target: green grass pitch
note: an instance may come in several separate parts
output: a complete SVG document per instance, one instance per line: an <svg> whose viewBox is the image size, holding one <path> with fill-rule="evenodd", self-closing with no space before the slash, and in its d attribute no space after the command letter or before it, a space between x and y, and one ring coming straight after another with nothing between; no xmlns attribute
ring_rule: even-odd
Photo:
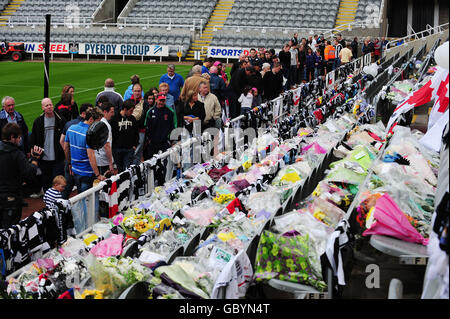
<svg viewBox="0 0 450 319"><path fill-rule="evenodd" d="M130 84L130 77L135 74L139 75L145 92L154 86L158 86L160 78L167 70L167 64L154 64L106 63L50 62L50 73L49 96L52 100L54 105L60 100L61 92L64 85L69 84L75 86L75 100L79 106L84 103L95 103L95 99L98 92L103 91L105 78L111 77L115 81L116 91L123 95ZM14 97L16 104L16 110L22 113L30 130L33 122L42 112L41 103L44 93L44 62L23 62L1 61L0 66L0 100L6 95ZM192 65L177 65L175 71L185 78Z"/></svg>

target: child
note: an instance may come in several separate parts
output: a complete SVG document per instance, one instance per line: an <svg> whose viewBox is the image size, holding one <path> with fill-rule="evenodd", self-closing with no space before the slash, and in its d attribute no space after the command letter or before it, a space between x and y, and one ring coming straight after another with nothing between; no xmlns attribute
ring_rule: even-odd
<svg viewBox="0 0 450 319"><path fill-rule="evenodd" d="M253 96L252 89L250 86L246 86L243 92L237 101L241 103L241 115L251 110L253 101Z"/></svg>
<svg viewBox="0 0 450 319"><path fill-rule="evenodd" d="M54 178L52 183L52 187L47 190L44 195L43 200L47 208L52 208L57 199L61 199L62 197L62 192L65 188L66 184L66 180L63 176L59 175Z"/></svg>
<svg viewBox="0 0 450 319"><path fill-rule="evenodd" d="M257 88L253 88L252 90L253 94L252 108L260 106L262 103L262 99L258 92L258 90Z"/></svg>

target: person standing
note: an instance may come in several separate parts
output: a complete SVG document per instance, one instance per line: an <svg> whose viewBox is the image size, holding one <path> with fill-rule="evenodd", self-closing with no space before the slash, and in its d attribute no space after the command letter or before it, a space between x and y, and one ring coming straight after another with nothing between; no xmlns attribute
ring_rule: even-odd
<svg viewBox="0 0 450 319"><path fill-rule="evenodd" d="M281 72L281 65L279 62L275 62L271 70L266 73L263 78L264 88L263 98L266 102L274 99L280 95L283 91L283 76Z"/></svg>
<svg viewBox="0 0 450 319"><path fill-rule="evenodd" d="M306 81L309 82L315 78L315 67L316 59L315 55L310 47L308 47L306 57Z"/></svg>
<svg viewBox="0 0 450 319"><path fill-rule="evenodd" d="M41 102L43 113L34 121L30 138L30 143L31 147L37 146L44 149L44 153L40 160L39 166L42 172L42 180L43 194L49 188L51 187L52 181L55 176L64 174L64 152L59 142L66 120L57 113L54 112L54 106L50 98L44 98Z"/></svg>
<svg viewBox="0 0 450 319"><path fill-rule="evenodd" d="M86 135L89 128L93 123L100 120L103 115L98 107L97 107L87 109L85 119L77 124L70 126L66 134L64 142L64 151L67 163L69 161L69 172L72 175L79 195L93 186L93 183L96 178L101 181L107 179L99 173L94 150L87 145Z"/></svg>
<svg viewBox="0 0 450 319"><path fill-rule="evenodd" d="M114 81L110 78L109 78L105 80L105 86L104 91L100 92L97 96L95 105L98 105L99 98L103 96L107 97L109 102L113 104L115 107L115 112L118 113L121 108L123 104L123 97L119 93L115 91L115 85Z"/></svg>
<svg viewBox="0 0 450 319"><path fill-rule="evenodd" d="M9 96L5 96L2 100L2 111L0 111L0 133L4 126L8 123L14 123L18 124L22 132L22 136L19 147L24 153L28 158L30 154L29 152L28 137L28 127L22 114L15 110L15 99Z"/></svg>
<svg viewBox="0 0 450 319"><path fill-rule="evenodd" d="M52 183L52 187L48 189L44 195L43 200L47 208L51 208L54 207L55 203L58 199L62 199L62 193L64 190L66 186L66 181L64 176L59 175L54 178Z"/></svg>
<svg viewBox="0 0 450 319"><path fill-rule="evenodd" d="M144 94L144 100L147 102L149 109L156 106L156 98L153 92L149 91L148 92Z"/></svg>
<svg viewBox="0 0 450 319"><path fill-rule="evenodd" d="M143 91L141 83L136 83L132 88L133 93L130 99L135 104L135 108L132 115L134 116L138 124L139 136L139 143L134 155L133 164L135 165L139 165L142 159L142 155L145 135L145 129L144 125L145 117L149 109L147 102L142 98L142 91Z"/></svg>
<svg viewBox="0 0 450 319"><path fill-rule="evenodd" d="M306 62L307 46L303 43L302 42L299 46L298 53L299 69L298 67L297 84L298 84L302 83L306 78Z"/></svg>
<svg viewBox="0 0 450 319"><path fill-rule="evenodd" d="M346 47L345 47L340 51L339 56L342 65L344 65L350 62L351 62L353 55L351 49L351 45L347 43Z"/></svg>
<svg viewBox="0 0 450 319"><path fill-rule="evenodd" d="M241 115L244 114L245 114L251 110L253 102L253 97L254 99L252 88L251 86L246 86L244 89L243 93L240 96L238 101L241 103Z"/></svg>
<svg viewBox="0 0 450 319"><path fill-rule="evenodd" d="M375 62L379 60L381 57L382 51L381 44L378 38L375 38L374 43L374 60Z"/></svg>
<svg viewBox="0 0 450 319"><path fill-rule="evenodd" d="M170 108L174 108L175 106L175 101L174 97L170 94L169 93L169 89L170 89L168 84L164 82L163 82L159 84L159 92L155 94L155 100L159 93L166 95L166 105L170 107Z"/></svg>
<svg viewBox="0 0 450 319"><path fill-rule="evenodd" d="M182 87L183 89L184 84L184 80L182 76L176 73L175 72L175 65L173 64L169 64L167 68L167 73L163 75L160 79L159 83L167 83L169 86L169 93L173 96L175 104L178 101L180 94Z"/></svg>
<svg viewBox="0 0 450 319"><path fill-rule="evenodd" d="M242 53L239 55L239 59L235 62L234 62L230 71L230 76L232 77L235 72L236 71L240 69L242 64L244 61L248 61L248 58L246 54Z"/></svg>
<svg viewBox="0 0 450 319"><path fill-rule="evenodd" d="M240 109L240 104L238 100L244 89L250 82L250 78L254 71L254 67L249 66L244 69L240 69L233 73L232 77L230 81L230 85L228 86L227 95L229 103L229 117L232 119L240 115L241 110Z"/></svg>
<svg viewBox="0 0 450 319"><path fill-rule="evenodd" d="M133 88L135 84L140 83L140 78L138 75L134 75L130 78L131 84L132 85L129 85L123 96L123 99L124 101L129 99L132 97L133 93ZM142 97L144 97L144 93L142 91Z"/></svg>
<svg viewBox="0 0 450 319"><path fill-rule="evenodd" d="M326 73L327 73L331 72L334 68L335 58L335 47L330 43L332 42L328 40L326 43L327 45L325 48L324 52L326 67Z"/></svg>
<svg viewBox="0 0 450 319"><path fill-rule="evenodd" d="M66 123L61 134L60 142L62 149L64 149L65 137L69 128L73 125L75 125L85 120L87 110L94 105L87 103L81 105L79 110L81 114L75 119ZM62 193L62 198L67 200L69 197L75 184L74 178L70 171L70 167L71 163L67 161L66 157L64 168L64 176L66 180L66 186ZM103 103L109 103L108 101Z"/></svg>
<svg viewBox="0 0 450 319"><path fill-rule="evenodd" d="M100 121L106 125L108 129L108 137L105 145L100 149L95 151L95 155L99 174L104 176L109 175L114 175L115 171L114 166L114 161L112 153L112 131L111 126L109 122L114 115L114 105L108 102L102 104L101 109L103 116Z"/></svg>
<svg viewBox="0 0 450 319"><path fill-rule="evenodd" d="M114 115L114 116L111 120L112 136L113 142L112 147L113 157L118 169L119 174L126 169L133 163L133 155L138 145L139 139L138 123L133 115L132 116L135 107L133 101L127 99L124 103L119 113Z"/></svg>
<svg viewBox="0 0 450 319"><path fill-rule="evenodd" d="M78 105L77 104L74 99L74 92L75 90L74 86L70 85L65 85L62 90L61 96L61 100L55 105L55 112L61 111L59 110L62 109L66 109L68 114L64 116L63 114L59 114L65 117L66 121L69 121L78 117L79 113ZM70 98L66 96L66 94L70 95ZM65 100L63 102L63 96Z"/></svg>
<svg viewBox="0 0 450 319"><path fill-rule="evenodd" d="M284 78L288 80L286 83L284 88L285 90L289 89L290 69L291 59L290 46L289 44L285 44L283 48L279 53L279 59L282 66L282 70Z"/></svg>
<svg viewBox="0 0 450 319"><path fill-rule="evenodd" d="M174 122L174 112L166 106L166 96L160 93L157 98L155 107L153 107L147 112L144 123L145 127L144 159L148 160L156 154L160 152L165 152L170 146L170 134L175 127Z"/></svg>
<svg viewBox="0 0 450 319"><path fill-rule="evenodd" d="M31 149L30 157L31 162L28 161L24 153L19 148L22 133L18 124L14 123L7 123L2 129L1 133L0 150L0 229L7 229L20 221L22 214L23 201L22 186L23 182L28 182L32 183L36 176L38 166L39 158L42 154L43 150L36 146Z"/></svg>
<svg viewBox="0 0 450 319"><path fill-rule="evenodd" d="M338 39L339 38L335 38L334 41L335 53L335 57L333 70L338 68L341 65L341 61L339 55L341 51L345 46L342 46L342 45Z"/></svg>
<svg viewBox="0 0 450 319"><path fill-rule="evenodd" d="M187 93L186 102L180 105L181 109L178 109L177 116L181 121L181 126L185 127L191 135L193 133L194 121L199 120L203 124L206 116L205 111L204 104L198 100L198 92L193 90L192 90ZM201 129L203 132L204 125L202 125Z"/></svg>
<svg viewBox="0 0 450 319"><path fill-rule="evenodd" d="M215 95L210 92L209 86L207 82L201 82L199 86L198 100L204 104L205 114L205 118L203 124L205 129L210 127L221 128L222 124L221 120L222 108L220 103L218 99Z"/></svg>
<svg viewBox="0 0 450 319"><path fill-rule="evenodd" d="M294 34L290 41L291 41L294 46L297 46L299 44L298 37L298 33L294 33Z"/></svg>
<svg viewBox="0 0 450 319"><path fill-rule="evenodd" d="M222 62L218 61L217 60L214 64L215 67L217 67L218 71L217 73L220 78L224 81L226 87L229 83L228 79L228 76L226 72L226 65L222 64Z"/></svg>
<svg viewBox="0 0 450 319"><path fill-rule="evenodd" d="M290 59L291 57L290 64L290 68L288 82L288 87L291 88L296 84L297 78L297 74L299 66L298 54L298 50L296 45L293 45L292 41L290 41Z"/></svg>
<svg viewBox="0 0 450 319"><path fill-rule="evenodd" d="M209 74L211 66L213 66L214 60L212 57L207 57L209 58L206 58L202 66L202 69L201 74L205 74L203 73Z"/></svg>
<svg viewBox="0 0 450 319"><path fill-rule="evenodd" d="M318 49L314 54L315 56L315 76L313 77L317 78L320 76L324 76L324 67L323 58Z"/></svg>
<svg viewBox="0 0 450 319"><path fill-rule="evenodd" d="M358 56L358 39L356 36L351 43L351 47L352 53L353 58L356 59Z"/></svg>
<svg viewBox="0 0 450 319"><path fill-rule="evenodd" d="M260 58L257 56L257 52L255 48L251 48L253 49L250 49L250 54L248 60L249 58L249 63L253 66L260 64L261 62Z"/></svg>
<svg viewBox="0 0 450 319"><path fill-rule="evenodd" d="M201 72L201 66L194 66L192 69L193 75L185 81L185 82L180 95L179 100L182 103L186 102L186 96L188 92L192 90L197 92L198 94L198 89L201 82L208 81ZM171 106L167 101L165 105Z"/></svg>
<svg viewBox="0 0 450 319"><path fill-rule="evenodd" d="M210 92L216 96L219 101L220 105L224 105L225 99L225 95L226 85L222 77L218 74L219 70L218 70L217 66L212 66L210 70L210 82L209 80L210 88ZM199 83L203 83L205 81L203 81Z"/></svg>

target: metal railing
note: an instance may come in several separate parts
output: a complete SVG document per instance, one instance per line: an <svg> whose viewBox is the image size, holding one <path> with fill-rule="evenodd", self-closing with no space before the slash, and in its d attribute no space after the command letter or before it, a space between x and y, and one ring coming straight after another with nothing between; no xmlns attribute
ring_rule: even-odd
<svg viewBox="0 0 450 319"><path fill-rule="evenodd" d="M427 25L426 29L422 31L411 34L404 37L389 41L386 46L388 48L392 46L396 46L396 44L401 43L406 43L408 39L409 40L413 38L416 40L432 35L438 33L442 33L448 29L449 25L448 21L447 23L434 27Z"/></svg>
<svg viewBox="0 0 450 319"><path fill-rule="evenodd" d="M104 22L106 21L110 21L110 19L106 19L102 21L95 21L90 17L80 17L78 22L67 23L65 17L61 16L52 16L52 19L51 23L53 27L82 28L89 28L95 26L101 26L122 29L127 27L134 28L141 28L145 30L149 28L164 28L170 31L173 28L189 29L192 31L196 31L203 32L204 20L202 19L189 19L177 17L163 18L156 18L152 17L137 19L129 19L125 17L120 19L117 23L111 22ZM7 26L11 28L23 26L34 28L37 27L44 27L46 23L44 19L40 16L16 16L8 18ZM192 21L192 23L179 23L180 19Z"/></svg>

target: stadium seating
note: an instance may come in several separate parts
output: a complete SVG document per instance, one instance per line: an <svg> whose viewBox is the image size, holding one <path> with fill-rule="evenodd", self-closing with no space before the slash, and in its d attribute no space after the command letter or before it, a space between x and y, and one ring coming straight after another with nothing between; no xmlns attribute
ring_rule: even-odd
<svg viewBox="0 0 450 319"><path fill-rule="evenodd" d="M95 11L102 1L100 0L78 0L74 1L54 0L25 0L14 15L15 17L25 16L29 17L36 16L42 16L49 13L54 17L62 17L67 16L68 11L65 10L71 4L75 5L80 9L79 16L83 18L91 17Z"/></svg>
<svg viewBox="0 0 450 319"><path fill-rule="evenodd" d="M203 19L203 27L209 19L214 8L217 2L216 0L170 0L166 1L146 0L142 0L137 2L134 8L130 12L127 17L127 21L139 20L143 21L147 18L164 18L168 19L171 18L178 24L192 25L194 19L198 20ZM198 25L199 21L195 23Z"/></svg>
<svg viewBox="0 0 450 319"><path fill-rule="evenodd" d="M358 6L356 13L355 20L356 21L364 21L371 18L378 18L380 10L381 10L381 0L360 0Z"/></svg>
<svg viewBox="0 0 450 319"><path fill-rule="evenodd" d="M325 0L321 1L311 0L280 0L275 2L268 0L235 0L234 6L224 26L256 27L293 28L305 28L330 29L334 27L336 16L339 6L339 0Z"/></svg>
<svg viewBox="0 0 450 319"><path fill-rule="evenodd" d="M282 37L277 34L263 34L259 33L255 34L246 34L245 32L238 34L217 34L214 38L210 44L210 46L225 47L238 47L249 48L253 47L256 48L263 47L270 48L281 49L283 45L289 40L292 34L286 34Z"/></svg>
<svg viewBox="0 0 450 319"><path fill-rule="evenodd" d="M6 7L9 2L8 0L0 0L0 11L1 11Z"/></svg>

